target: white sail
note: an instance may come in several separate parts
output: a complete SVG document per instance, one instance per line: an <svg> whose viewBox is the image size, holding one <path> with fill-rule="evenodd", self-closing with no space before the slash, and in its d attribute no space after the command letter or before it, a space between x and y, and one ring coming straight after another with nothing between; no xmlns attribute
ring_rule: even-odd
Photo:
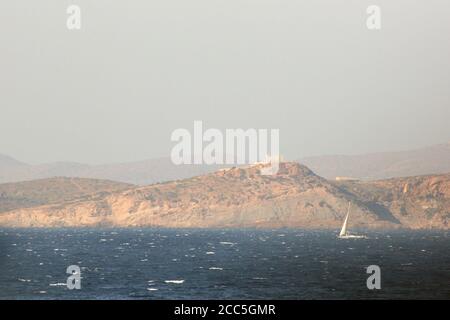
<svg viewBox="0 0 450 320"><path fill-rule="evenodd" d="M349 215L350 211L350 201L349 204L346 216L341 230L339 236L342 237L342 236L346 236L347 232L347 228Z"/></svg>

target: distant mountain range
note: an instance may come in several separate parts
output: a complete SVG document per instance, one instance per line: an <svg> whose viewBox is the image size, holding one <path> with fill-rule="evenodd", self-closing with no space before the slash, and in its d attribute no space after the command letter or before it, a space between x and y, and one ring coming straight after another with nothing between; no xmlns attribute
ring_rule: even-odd
<svg viewBox="0 0 450 320"><path fill-rule="evenodd" d="M75 177L80 178L103 179L138 185L146 185L155 183L187 178L203 174L217 170L222 167L214 165L174 165L169 158L161 158L134 162L99 165L90 165L71 162L58 162L35 165L29 165L4 155L0 155L0 183L26 181L56 177Z"/></svg>
<svg viewBox="0 0 450 320"><path fill-rule="evenodd" d="M156 183L188 178L213 172L224 167L217 165L174 165L169 158L161 158L135 162L98 165L91 165L69 162L58 162L35 165L30 165L0 154L0 183L24 181L56 177L72 177L110 180L138 185L147 185ZM386 152L352 156L348 155L335 155L303 158L297 161L307 166L320 176L333 180L337 177L344 177L365 180L370 180L421 175L446 173L450 172L450 143L408 151Z"/></svg>
<svg viewBox="0 0 450 320"><path fill-rule="evenodd" d="M370 180L433 174L450 173L450 143L448 143L407 151L374 153L359 155L335 155L311 157L300 159L299 162L307 166L317 174L328 179L334 179L337 177L352 178L364 180Z"/></svg>
<svg viewBox="0 0 450 320"><path fill-rule="evenodd" d="M351 208L350 228L362 227L369 228L401 228L424 229L435 228L450 229L450 174L411 177L374 181L329 181L315 174L306 167L294 162L283 162L277 175L260 175L262 165L225 169L212 173L187 179L141 187L118 184L104 181L60 178L33 182L11 184L0 186L0 203L6 201L9 207L0 212L0 226L9 227L169 227L220 228L251 227L272 228L287 227L310 228L340 228L350 201Z"/></svg>

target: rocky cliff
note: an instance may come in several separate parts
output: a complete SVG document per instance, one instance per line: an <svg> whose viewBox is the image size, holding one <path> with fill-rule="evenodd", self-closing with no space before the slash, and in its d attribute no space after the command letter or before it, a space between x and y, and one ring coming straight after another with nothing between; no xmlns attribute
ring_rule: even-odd
<svg viewBox="0 0 450 320"><path fill-rule="evenodd" d="M433 175L391 179L368 182L344 182L337 184L342 188L355 195L356 198L368 207L381 213L384 212L395 217L401 225L416 229L423 228L439 228L448 229L450 226L450 174L443 175Z"/></svg>
<svg viewBox="0 0 450 320"><path fill-rule="evenodd" d="M64 203L66 201L97 198L108 193L129 189L134 185L106 180L89 179L81 178L54 177L56 178L42 179L13 183L8 183L0 184L0 213L2 212L49 204Z"/></svg>
<svg viewBox="0 0 450 320"><path fill-rule="evenodd" d="M367 183L352 181L340 183L329 181L316 175L306 167L295 163L282 163L278 175L266 176L260 174L261 165L244 168L234 168L221 170L213 173L188 179L141 187L133 187L123 191L105 192L92 198L77 199L39 206L8 211L0 214L0 225L11 227L68 227L101 226L128 227L132 226L149 227L263 227L339 228L346 213L348 202L352 203L350 227L426 228L433 227L448 228L449 213L449 176L416 177Z"/></svg>

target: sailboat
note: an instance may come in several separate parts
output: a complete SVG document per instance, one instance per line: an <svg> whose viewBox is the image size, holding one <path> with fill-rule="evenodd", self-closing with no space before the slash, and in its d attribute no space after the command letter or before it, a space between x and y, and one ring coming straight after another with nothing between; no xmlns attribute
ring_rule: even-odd
<svg viewBox="0 0 450 320"><path fill-rule="evenodd" d="M350 207L351 203L349 202L347 213L345 219L338 237L342 239L349 239L366 238L365 236L357 235L353 235L349 234L347 230L349 218L350 211Z"/></svg>

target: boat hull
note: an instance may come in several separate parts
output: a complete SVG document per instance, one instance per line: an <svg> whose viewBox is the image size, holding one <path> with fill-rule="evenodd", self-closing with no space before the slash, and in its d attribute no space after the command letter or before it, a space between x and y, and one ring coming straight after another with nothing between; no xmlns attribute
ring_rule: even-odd
<svg viewBox="0 0 450 320"><path fill-rule="evenodd" d="M362 235L339 235L338 238L341 239L367 239L367 237Z"/></svg>

